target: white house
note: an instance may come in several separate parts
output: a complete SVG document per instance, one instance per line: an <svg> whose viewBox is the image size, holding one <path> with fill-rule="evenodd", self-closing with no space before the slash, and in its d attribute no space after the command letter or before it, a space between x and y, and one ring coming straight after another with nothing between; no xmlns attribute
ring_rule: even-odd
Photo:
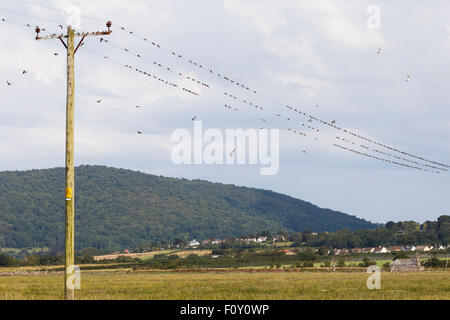
<svg viewBox="0 0 450 320"><path fill-rule="evenodd" d="M191 241L187 244L191 247L199 246L200 244L199 242L194 239L194 240Z"/></svg>
<svg viewBox="0 0 450 320"><path fill-rule="evenodd" d="M388 252L387 248L383 247L379 247L375 249L375 253L381 254L382 253L388 253Z"/></svg>
<svg viewBox="0 0 450 320"><path fill-rule="evenodd" d="M257 242L261 243L267 241L267 237L259 237L257 240Z"/></svg>

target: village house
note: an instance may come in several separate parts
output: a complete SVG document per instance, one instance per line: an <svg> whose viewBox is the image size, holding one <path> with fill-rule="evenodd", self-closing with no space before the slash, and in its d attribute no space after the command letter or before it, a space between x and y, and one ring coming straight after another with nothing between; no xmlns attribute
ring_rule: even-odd
<svg viewBox="0 0 450 320"><path fill-rule="evenodd" d="M377 247L376 249L375 247L374 253L379 254L384 253L388 253L388 252L387 248L383 247Z"/></svg>
<svg viewBox="0 0 450 320"><path fill-rule="evenodd" d="M373 253L375 249L370 247L366 247L368 248L363 248L362 251L364 253Z"/></svg>
<svg viewBox="0 0 450 320"><path fill-rule="evenodd" d="M190 241L188 244L189 247L193 247L201 245L200 244L200 243L194 239L195 240Z"/></svg>
<svg viewBox="0 0 450 320"><path fill-rule="evenodd" d="M351 251L348 249L345 248L341 249L335 249L334 251L336 256L337 255L347 254Z"/></svg>
<svg viewBox="0 0 450 320"><path fill-rule="evenodd" d="M399 246L391 246L393 247L389 247L387 248L388 252L395 252L402 251L402 248Z"/></svg>
<svg viewBox="0 0 450 320"><path fill-rule="evenodd" d="M429 252L431 250L430 247L426 246L417 246L415 249L415 251L424 252Z"/></svg>
<svg viewBox="0 0 450 320"><path fill-rule="evenodd" d="M222 243L226 241L218 239L212 239L211 242L212 245L217 245Z"/></svg>
<svg viewBox="0 0 450 320"><path fill-rule="evenodd" d="M424 267L420 266L420 260L417 256L417 258L405 259L397 259L391 263L390 267L390 271L393 272L406 272L419 271L423 271Z"/></svg>
<svg viewBox="0 0 450 320"><path fill-rule="evenodd" d="M286 241L286 238L284 236L280 235L276 236L273 238L274 243L275 242L282 242Z"/></svg>
<svg viewBox="0 0 450 320"><path fill-rule="evenodd" d="M266 242L267 241L267 237L259 237L257 240L257 242L262 243L262 242Z"/></svg>

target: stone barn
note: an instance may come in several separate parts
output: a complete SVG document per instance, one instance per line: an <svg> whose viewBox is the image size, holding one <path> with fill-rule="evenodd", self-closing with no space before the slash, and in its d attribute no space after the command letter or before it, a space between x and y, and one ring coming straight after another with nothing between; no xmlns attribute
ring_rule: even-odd
<svg viewBox="0 0 450 320"><path fill-rule="evenodd" d="M413 258L409 259L397 259L390 264L390 271L393 272L405 272L422 271L423 269L424 268L420 266L420 259L418 258Z"/></svg>

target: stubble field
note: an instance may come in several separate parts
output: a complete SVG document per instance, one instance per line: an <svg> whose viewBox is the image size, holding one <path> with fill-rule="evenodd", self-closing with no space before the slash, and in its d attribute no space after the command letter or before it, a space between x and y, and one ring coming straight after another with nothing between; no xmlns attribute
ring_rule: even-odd
<svg viewBox="0 0 450 320"><path fill-rule="evenodd" d="M141 299L154 300L202 300L206 299L237 300L243 299L256 300L279 300L292 299L296 300L319 299L450 299L450 272L392 273L382 273L380 290L370 290L365 286L369 273L348 273L338 272L334 273L298 272L182 272L119 272L82 272L81 289L76 291L76 298L81 300L114 299L137 300ZM17 299L50 300L63 298L63 275L27 275L0 277L0 299L16 300Z"/></svg>

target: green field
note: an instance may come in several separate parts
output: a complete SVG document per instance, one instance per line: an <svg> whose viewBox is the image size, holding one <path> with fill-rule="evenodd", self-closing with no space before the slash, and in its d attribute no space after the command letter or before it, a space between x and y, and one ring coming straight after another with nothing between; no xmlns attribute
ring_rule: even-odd
<svg viewBox="0 0 450 320"><path fill-rule="evenodd" d="M366 283L368 273L348 273L338 272L334 273L302 272L190 272L91 272L83 271L82 276L82 289L77 292L77 299L163 299L199 300L206 299L222 299L226 300L241 299L257 300L262 299L276 300L291 299L444 299L450 300L450 272L390 273L382 273L381 290L367 290ZM0 299L63 299L63 275L26 275L16 276L0 277Z"/></svg>

